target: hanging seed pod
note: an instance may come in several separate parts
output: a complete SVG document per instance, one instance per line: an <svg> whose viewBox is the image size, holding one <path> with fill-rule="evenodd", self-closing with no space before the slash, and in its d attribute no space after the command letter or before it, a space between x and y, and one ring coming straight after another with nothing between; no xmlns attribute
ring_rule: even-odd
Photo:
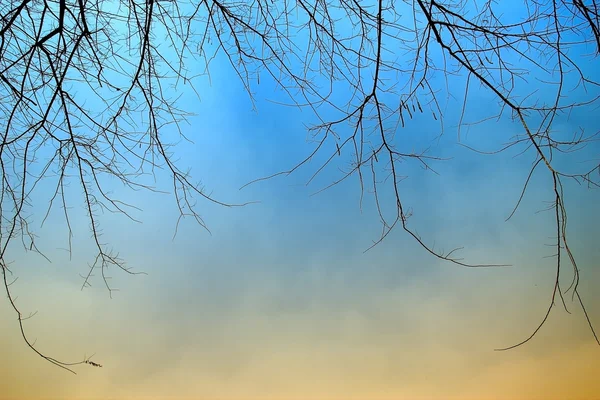
<svg viewBox="0 0 600 400"><path fill-rule="evenodd" d="M401 122L401 124L403 128L405 127L404 116L403 118L402 106L401 108L400 106L399 111Z"/></svg>

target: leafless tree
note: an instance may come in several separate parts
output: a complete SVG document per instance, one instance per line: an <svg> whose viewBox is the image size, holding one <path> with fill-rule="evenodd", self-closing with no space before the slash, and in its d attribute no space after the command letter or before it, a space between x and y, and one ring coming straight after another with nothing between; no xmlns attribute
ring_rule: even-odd
<svg viewBox="0 0 600 400"><path fill-rule="evenodd" d="M362 193L369 192L379 212L382 232L373 245L385 239L394 228L402 229L431 255L462 266L483 267L492 265L470 264L427 243L409 223L411 208L403 201L400 163L417 163L435 173L431 164L444 161L427 150L407 151L396 132L413 129L408 122L418 113L438 121L441 133L446 125L441 99L449 95L447 83L458 82L466 87L458 132L466 123L464 116L471 86L490 94L497 100L497 109L487 118L508 119L522 132L497 152L517 147L534 160L511 218L525 195L531 175L540 168L551 177L554 196L551 207L555 224L555 280L548 309L538 327L517 347L535 336L558 301L566 307L564 296L569 291L583 310L595 339L599 341L578 291L579 270L567 238L567 212L562 181L569 179L598 188L600 164L577 172L562 170L556 160L565 152L577 152L596 138L596 132L581 131L568 140L554 127L556 119L578 108L596 110L600 93L594 74L600 50L600 18L596 0L525 0L508 13L506 4L489 0L309 0L141 0L4 0L0 6L0 135L1 196L0 201L0 263L6 294L17 316L24 340L41 357L72 372L72 365L93 362L65 363L41 353L27 337L22 315L11 293L12 275L9 263L11 243L21 240L26 250L39 252L26 210L33 205L32 192L40 181L52 182L55 190L47 212L60 207L71 233L65 186L72 181L81 188L96 252L82 286L87 286L94 272L100 273L108 289L107 270L115 268L134 274L100 237L100 211L108 210L129 216L134 206L111 196L105 188L107 179L117 180L132 190L156 190L140 178L158 169L169 172L181 217L191 217L206 227L199 213L197 199L235 207L212 197L175 161L171 145L162 132L167 125L178 127L189 115L178 107L175 86L193 85L195 76L186 67L203 64L209 74L212 59L225 55L252 100L254 87L262 78L278 84L294 106L310 110L318 122L308 129L316 144L306 159L279 175L306 168L317 153L326 153L326 161L315 169L313 178L348 154L354 162L331 186L356 176ZM383 209L382 187L391 189L394 205L391 219ZM572 269L572 282L566 290L561 287L561 273L568 263ZM342 101L336 93L348 94Z"/></svg>

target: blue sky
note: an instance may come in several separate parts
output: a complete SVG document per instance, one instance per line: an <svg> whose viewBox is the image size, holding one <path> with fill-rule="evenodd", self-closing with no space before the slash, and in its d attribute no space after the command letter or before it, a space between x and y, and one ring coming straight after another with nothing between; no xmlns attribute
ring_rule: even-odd
<svg viewBox="0 0 600 400"><path fill-rule="evenodd" d="M493 156L479 155L458 144L456 128L463 91L457 83L456 99L448 101L446 133L438 141L439 125L429 118L416 118L399 131L396 140L406 149L432 146L432 154L453 159L434 164L439 176L413 163L400 164L407 179L400 184L405 204L415 209L410 223L430 243L448 250L462 245L466 261L513 264L508 268L468 269L435 260L399 229L372 250L363 253L381 233L372 199L367 194L361 211L356 177L317 195L310 195L336 178L343 161L324 171L310 186L304 185L323 156L293 174L239 188L250 181L289 168L311 152L304 125L314 120L308 112L271 103L285 99L266 79L256 86L256 111L222 56L211 65L211 79L198 79L199 101L186 87L180 87L182 104L195 115L183 131L194 143L181 142L175 149L180 167L187 166L219 200L235 203L260 201L240 208L226 208L204 202L198 208L211 234L187 218L172 240L178 211L170 195L125 191L115 186L115 192L144 211L134 213L140 225L118 215L102 214L103 235L132 267L149 275L129 276L116 271L110 275L119 289L110 300L102 281L96 277L91 288L79 291L92 248L85 215L73 184L73 259L64 250L68 239L60 212L55 212L38 232L51 264L34 255L15 251L12 256L19 280L14 286L22 310L40 312L27 323L42 349L75 361L94 352L103 369L83 368L75 378L35 358L21 341L7 304L0 305L0 316L5 321L0 358L15 361L1 369L6 379L0 388L16 398L159 398L272 399L379 398L485 398L495 394L506 399L577 394L583 398L600 388L592 378L598 371L597 350L580 311L573 304L571 316L557 307L547 326L531 344L508 353L493 352L494 348L510 345L528 336L542 317L551 293L554 265L551 255L552 214L536 213L552 195L547 171L539 169L515 218L505 222L517 199L533 158L529 154L515 158L516 150ZM593 289L598 279L598 192L565 182L571 242L582 271L581 291L593 320L600 321L600 299ZM460 143L491 151L519 131L519 127L505 118L463 131ZM475 121L497 105L489 96L473 85L467 117ZM598 129L593 112L575 112L569 121L559 119L557 127ZM598 158L597 144L582 151L575 161ZM45 201L31 208L38 226ZM169 190L169 181L159 174L158 188ZM52 194L42 187L39 199ZM509 379L515 383L512 389L501 383Z"/></svg>

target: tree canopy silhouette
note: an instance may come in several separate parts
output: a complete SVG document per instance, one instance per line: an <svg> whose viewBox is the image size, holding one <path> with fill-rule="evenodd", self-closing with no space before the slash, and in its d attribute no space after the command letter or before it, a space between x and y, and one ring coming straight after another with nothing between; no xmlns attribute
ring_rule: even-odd
<svg viewBox="0 0 600 400"><path fill-rule="evenodd" d="M510 217L514 215L527 190L531 176L539 169L549 176L554 195L551 204L556 275L547 311L531 335L515 346L528 342L539 330L558 301L566 308L565 295L569 292L583 310L595 341L599 341L578 291L579 269L567 237L567 211L563 181L574 180L596 189L600 182L600 164L561 164L562 154L577 152L596 140L598 131L563 132L555 122L577 109L597 110L599 103L598 56L600 49L600 17L596 0L525 0L518 6L483 0L259 0L247 1L225 0L5 0L0 6L0 185L0 263L4 287L26 343L43 358L65 369L81 363L100 366L88 359L79 363L66 363L42 353L27 336L23 316L10 292L14 274L9 267L11 243L21 241L26 250L40 252L27 210L37 200L31 195L39 182L51 182L55 190L47 212L60 208L70 232L69 203L64 187L70 183L80 186L96 252L82 286L87 286L94 272L102 276L110 292L106 271L113 267L134 274L100 236L101 211L113 211L129 217L133 205L112 196L105 188L107 180L116 180L133 190L155 190L139 178L157 169L167 171L172 181L172 194L182 217L190 217L206 228L198 210L208 201L227 207L236 206L208 194L177 160L163 129L172 125L177 131L188 115L178 102L177 87L194 85L201 64L209 74L212 59L224 55L252 100L260 80L274 82L296 107L309 110L318 122L307 128L315 145L295 167L270 177L310 167L308 163L316 154L326 154L325 162L314 169L315 176L335 164L341 154L351 155L353 163L331 186L353 177L359 179L361 195L366 191L378 209L382 231L374 245L385 239L393 229L401 229L433 256L461 266L484 267L494 264L471 264L457 257L455 250L444 253L424 239L410 223L411 208L403 199L400 163L416 163L435 173L432 163L447 162L428 149L406 150L398 131L418 129L408 122L417 115L438 121L441 133L449 128L442 101L449 95L464 99L458 130L470 124L464 118L472 86L496 99L497 106L486 118L512 121L519 133L497 152L516 148L534 160ZM390 189L394 206L393 217L382 210L383 187ZM570 284L563 289L560 277L570 267ZM462 93L452 93L448 85L458 82L466 88Z"/></svg>

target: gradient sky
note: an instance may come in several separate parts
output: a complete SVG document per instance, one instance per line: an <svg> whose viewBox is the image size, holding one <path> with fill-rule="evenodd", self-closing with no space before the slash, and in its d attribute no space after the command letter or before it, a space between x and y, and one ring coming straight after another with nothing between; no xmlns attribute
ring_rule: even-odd
<svg viewBox="0 0 600 400"><path fill-rule="evenodd" d="M181 101L197 114L184 131L195 143L177 146L180 165L191 165L192 171L220 201L237 202L256 200L261 202L232 210L206 203L199 208L212 234L185 219L173 241L177 210L172 196L114 190L144 210L134 215L143 221L140 225L116 215L102 215L104 235L132 268L149 275L113 274L114 286L120 289L111 300L100 278L92 281L93 287L80 291L91 248L84 212L73 202L74 254L69 261L66 230L58 212L37 232L52 263L16 248L11 255L18 280L13 287L22 311L39 313L25 324L40 349L56 358L77 361L90 353L103 368L81 366L73 376L38 358L21 340L15 315L5 302L0 302L0 399L208 399L213 400L478 399L595 399L600 391L600 352L577 305L568 301L572 315L556 307L544 329L529 344L507 352L494 352L528 337L543 316L550 298L555 271L553 261L544 257L552 253L553 215L538 212L551 197L546 171L535 174L529 193L514 219L504 222L518 197L532 160L530 156L514 158L516 151L494 156L479 155L459 145L452 128L437 142L438 126L422 119L411 122L403 133L408 147L435 144L434 154L454 159L436 165L439 176L409 164L401 188L406 203L415 210L411 223L430 242L447 249L464 245L463 256L470 262L509 263L512 268L468 269L435 260L398 229L376 248L364 253L381 231L372 202L368 198L360 212L358 179L351 179L314 197L310 195L337 176L336 168L328 170L307 188L304 184L318 163L291 175L237 189L251 180L289 168L312 150L306 141L307 114L267 102L284 98L267 81L257 88L257 112L222 58L215 61L209 80L199 80L201 101L185 90ZM581 292L593 321L600 327L600 268L598 193L565 182L571 244L581 267ZM463 134L461 143L490 151L509 139L519 127L504 120L476 127ZM476 120L495 103L487 95L474 91L468 117ZM597 131L597 117L578 113L556 125L568 130L582 124ZM449 125L455 124L460 98L449 101ZM579 159L598 158L597 146L586 149ZM32 208L32 218L39 223L43 208Z"/></svg>

